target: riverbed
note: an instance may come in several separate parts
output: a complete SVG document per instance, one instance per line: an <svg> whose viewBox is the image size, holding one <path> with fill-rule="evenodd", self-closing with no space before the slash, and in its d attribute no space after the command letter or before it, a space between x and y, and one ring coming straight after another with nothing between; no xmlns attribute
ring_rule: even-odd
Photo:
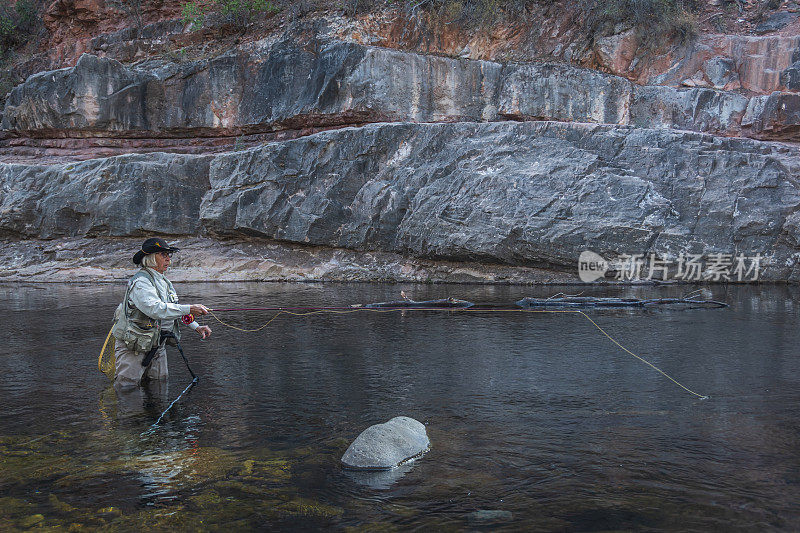
<svg viewBox="0 0 800 533"><path fill-rule="evenodd" d="M284 529L584 531L617 530L798 530L800 406L798 288L784 285L712 286L713 298L731 303L728 309L586 311L592 319L622 345L708 400L696 397L617 346L580 314L556 313L418 311L280 316L259 332L242 332L206 318L215 333L205 342L186 329L183 345L199 381L154 428L155 419L191 380L176 350L169 349L169 383L120 396L97 368L97 356L125 288L121 285L0 284L5 339L0 348L0 530L45 526L111 530L215 530ZM399 299L400 291L417 300L452 297L506 307L524 296L549 296L558 292L602 296L675 297L694 289L686 286L630 287L282 283L176 284L182 302L218 307L339 306ZM358 474L342 470L339 460L348 445L364 428L401 414L425 423L432 449L417 461L387 474ZM273 312L219 312L218 317L241 329L257 329L273 317Z"/></svg>

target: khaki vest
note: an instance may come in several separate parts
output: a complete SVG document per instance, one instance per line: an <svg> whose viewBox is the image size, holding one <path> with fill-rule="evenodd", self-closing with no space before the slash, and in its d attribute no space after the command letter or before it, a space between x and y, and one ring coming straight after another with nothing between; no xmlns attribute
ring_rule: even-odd
<svg viewBox="0 0 800 533"><path fill-rule="evenodd" d="M140 278L147 278L154 287L159 297L164 303L176 303L171 301L170 295L176 294L171 282L165 278L168 289L168 295L162 295L152 274L142 267L129 281L123 302L117 308L114 315L114 323L112 329L112 333L115 338L125 344L128 349L137 353L146 353L160 344L160 333L159 320L151 318L129 303L130 292L136 280ZM178 340L180 339L180 332L177 318L172 329Z"/></svg>

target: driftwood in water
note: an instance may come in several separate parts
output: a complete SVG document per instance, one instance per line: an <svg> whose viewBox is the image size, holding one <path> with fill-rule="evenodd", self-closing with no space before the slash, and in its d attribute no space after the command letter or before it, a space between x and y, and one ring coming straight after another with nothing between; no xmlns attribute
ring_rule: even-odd
<svg viewBox="0 0 800 533"><path fill-rule="evenodd" d="M688 298L665 298L647 299L629 298L562 296L547 298L539 298L527 297L515 302L519 307L528 308L614 308L664 306L682 308L719 308L728 307L727 303L711 300L703 300Z"/></svg>
<svg viewBox="0 0 800 533"><path fill-rule="evenodd" d="M424 301L416 301L407 299L395 301L366 304L362 307L369 308L455 308L468 308L474 305L472 302L453 298L448 298L444 299L440 299Z"/></svg>

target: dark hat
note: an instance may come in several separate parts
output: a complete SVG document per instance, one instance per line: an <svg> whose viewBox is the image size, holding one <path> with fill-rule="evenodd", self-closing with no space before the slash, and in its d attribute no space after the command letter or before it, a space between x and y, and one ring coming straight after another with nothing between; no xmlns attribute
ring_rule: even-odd
<svg viewBox="0 0 800 533"><path fill-rule="evenodd" d="M140 264L145 255L160 252L172 253L179 251L179 248L169 246L165 240L156 237L145 240L140 249L133 257L133 261L136 265Z"/></svg>

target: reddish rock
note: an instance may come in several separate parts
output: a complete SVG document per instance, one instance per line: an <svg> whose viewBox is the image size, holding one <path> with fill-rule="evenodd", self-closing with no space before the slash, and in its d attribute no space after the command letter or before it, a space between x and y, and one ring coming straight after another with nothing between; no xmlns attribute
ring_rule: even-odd
<svg viewBox="0 0 800 533"><path fill-rule="evenodd" d="M631 69L631 65L636 55L638 46L638 39L634 30L628 30L626 32L610 36L597 40L594 49L597 64L605 71L626 77Z"/></svg>
<svg viewBox="0 0 800 533"><path fill-rule="evenodd" d="M49 32L49 38L42 48L50 59L53 69L74 65L81 54L91 49L90 42L99 35L110 34L136 26L132 17L103 0L55 0L45 10L43 17L44 23ZM161 0L141 0L141 17L144 24L165 20L180 18L181 2L165 3Z"/></svg>

